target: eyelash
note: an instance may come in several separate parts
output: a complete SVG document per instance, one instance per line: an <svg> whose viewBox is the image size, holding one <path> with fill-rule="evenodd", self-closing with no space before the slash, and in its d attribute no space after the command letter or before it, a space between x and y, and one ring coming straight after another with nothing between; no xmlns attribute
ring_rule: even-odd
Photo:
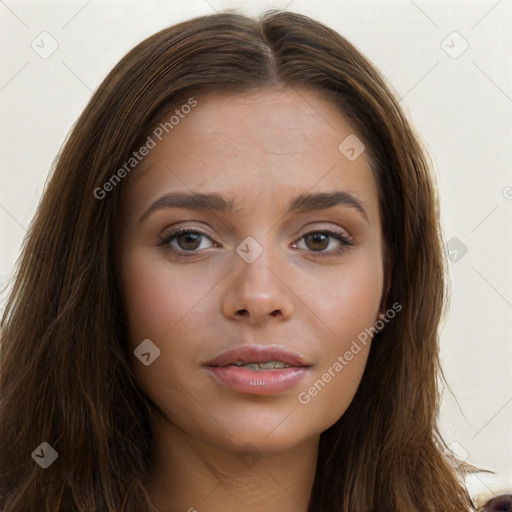
<svg viewBox="0 0 512 512"><path fill-rule="evenodd" d="M180 257L188 257L196 255L201 251L194 250L186 251L173 248L169 244L177 235L184 234L198 234L208 238L214 243L210 236L199 230L195 230L191 228L183 227L178 227L165 233L160 237L157 245L167 251ZM355 245L347 236L340 232L328 229L322 229L308 232L298 239L300 240L311 234L322 234L327 235L340 241L341 243L338 248L328 251L310 251L314 257L323 257L335 254L341 254L348 248L349 248Z"/></svg>

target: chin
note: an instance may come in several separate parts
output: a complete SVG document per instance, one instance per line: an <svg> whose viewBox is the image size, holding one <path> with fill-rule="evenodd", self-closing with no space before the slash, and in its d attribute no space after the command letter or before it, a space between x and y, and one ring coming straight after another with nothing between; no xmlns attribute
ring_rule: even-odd
<svg viewBox="0 0 512 512"><path fill-rule="evenodd" d="M259 404L257 408L253 405L237 406L234 410L229 408L216 414L215 421L202 426L202 431L199 435L210 443L236 453L253 452L273 454L277 454L288 451L304 443L317 440L322 432L338 420L338 416L319 417L311 415L311 411L300 405L294 403L287 406L283 404L272 407Z"/></svg>

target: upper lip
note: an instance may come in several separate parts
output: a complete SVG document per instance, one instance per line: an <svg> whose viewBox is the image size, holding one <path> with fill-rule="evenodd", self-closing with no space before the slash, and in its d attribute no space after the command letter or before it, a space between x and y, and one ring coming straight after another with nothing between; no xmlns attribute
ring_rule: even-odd
<svg viewBox="0 0 512 512"><path fill-rule="evenodd" d="M310 366L303 358L300 354L292 352L281 346L275 345L251 345L249 346L241 346L230 349L222 353L218 356L205 363L206 366L220 367L227 366L234 363L239 362L244 364L249 363L261 363L271 361L280 361L290 366L299 367L305 367Z"/></svg>

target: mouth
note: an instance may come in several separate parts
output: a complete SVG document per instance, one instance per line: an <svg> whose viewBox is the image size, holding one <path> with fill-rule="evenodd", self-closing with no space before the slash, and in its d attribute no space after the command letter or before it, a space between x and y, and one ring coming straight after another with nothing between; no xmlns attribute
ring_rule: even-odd
<svg viewBox="0 0 512 512"><path fill-rule="evenodd" d="M223 367L228 367L232 366L237 367L241 367L252 370L257 371L289 368L292 366L278 360L272 361L244 363L240 361L235 362Z"/></svg>
<svg viewBox="0 0 512 512"><path fill-rule="evenodd" d="M307 374L311 366L302 356L277 345L267 346L252 345L228 350L208 362L203 366L216 382L237 392L246 394L267 395L275 394L289 390L298 384Z"/></svg>
<svg viewBox="0 0 512 512"><path fill-rule="evenodd" d="M230 366L243 367L250 367L253 371L279 369L291 367L307 367L312 366L299 354L288 350L278 345L251 345L237 347L224 352L213 359L205 363L206 366L217 367L226 367Z"/></svg>

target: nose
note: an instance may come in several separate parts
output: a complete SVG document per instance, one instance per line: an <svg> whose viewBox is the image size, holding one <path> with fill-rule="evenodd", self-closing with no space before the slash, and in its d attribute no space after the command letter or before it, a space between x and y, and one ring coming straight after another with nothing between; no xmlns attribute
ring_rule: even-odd
<svg viewBox="0 0 512 512"><path fill-rule="evenodd" d="M267 319L276 318L283 320L289 319L293 313L293 299L294 293L288 286L289 276L284 274L283 265L277 265L276 258L270 258L269 250L265 249L255 260L249 263L238 256L233 271L229 273L229 279L223 299L222 308L224 315L237 321L244 320L252 324L257 324Z"/></svg>

